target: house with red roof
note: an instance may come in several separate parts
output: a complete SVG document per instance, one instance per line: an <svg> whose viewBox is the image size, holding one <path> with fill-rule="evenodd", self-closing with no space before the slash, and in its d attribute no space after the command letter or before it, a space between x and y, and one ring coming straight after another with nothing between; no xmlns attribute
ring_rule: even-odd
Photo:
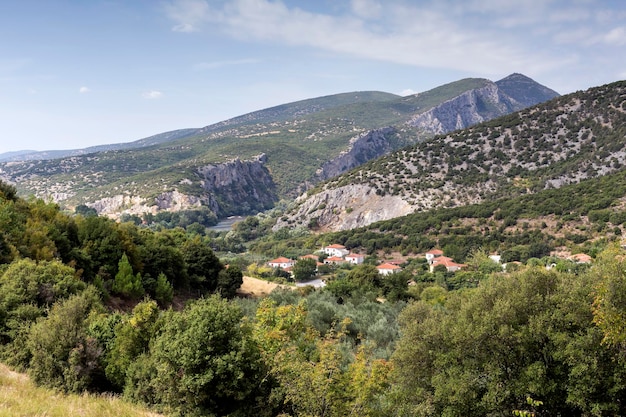
<svg viewBox="0 0 626 417"><path fill-rule="evenodd" d="M279 267L283 269L292 268L295 263L295 261L285 257L280 257L273 260L267 262L267 265L273 268L279 268Z"/></svg>
<svg viewBox="0 0 626 417"><path fill-rule="evenodd" d="M436 266L442 265L446 268L447 272L455 272L468 265L455 263L452 258L447 257L443 256L440 256L434 259L433 259L430 265L430 272L433 273Z"/></svg>
<svg viewBox="0 0 626 417"><path fill-rule="evenodd" d="M384 264L381 264L376 267L380 275L386 275L384 276L391 274L399 272L403 269L402 268L396 265L391 264L387 263L382 263Z"/></svg>
<svg viewBox="0 0 626 417"><path fill-rule="evenodd" d="M325 259L324 260L324 264L335 264L344 263L348 262L342 257L336 256L332 256Z"/></svg>
<svg viewBox="0 0 626 417"><path fill-rule="evenodd" d="M444 252L441 250L437 249L433 249L425 253L425 257L429 264L432 264L432 261L436 258L443 256Z"/></svg>
<svg viewBox="0 0 626 417"><path fill-rule="evenodd" d="M345 246L338 244L333 244L323 248L323 250L328 256L335 257L340 257L342 258L350 253L346 248Z"/></svg>
<svg viewBox="0 0 626 417"><path fill-rule="evenodd" d="M359 254L355 254L351 253L351 254L345 256L345 260L353 264L358 265L363 263L365 259L365 255Z"/></svg>

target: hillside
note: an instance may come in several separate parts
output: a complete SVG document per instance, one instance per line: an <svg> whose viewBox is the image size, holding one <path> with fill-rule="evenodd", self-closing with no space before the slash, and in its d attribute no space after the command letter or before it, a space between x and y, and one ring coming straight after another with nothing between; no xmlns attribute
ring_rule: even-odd
<svg viewBox="0 0 626 417"><path fill-rule="evenodd" d="M84 203L104 214L118 216L122 213L141 215L163 211L175 211L207 207L219 217L257 212L271 207L281 198L292 198L318 183L392 151L424 140L440 132L460 128L522 108L527 101L542 102L557 94L523 76L515 74L495 83L484 79L464 79L407 98L380 92L353 92L295 102L255 112L199 129L175 131L175 135L157 135L158 140L137 141L130 149L114 149L50 160L11 161L0 164L0 177L15 184L21 194L51 199L70 209ZM520 100L519 91L524 91L527 97Z"/></svg>
<svg viewBox="0 0 626 417"><path fill-rule="evenodd" d="M602 176L621 169L626 160L626 81L611 84L560 97L539 105L466 129L439 136L375 160L321 185L298 200L299 206L287 216L283 217L276 226L312 225L322 230L345 230L418 211L425 211L442 207L453 207L486 201L505 196L520 195L579 182L584 179Z"/></svg>
<svg viewBox="0 0 626 417"><path fill-rule="evenodd" d="M0 410L0 416L40 416L59 417L83 415L88 415L92 417L137 417L141 416L156 417L161 415L141 408L137 405L130 404L112 396L80 395L61 395L57 392L40 387L35 387L25 374L20 374L12 371L0 363L0 402L2 406Z"/></svg>

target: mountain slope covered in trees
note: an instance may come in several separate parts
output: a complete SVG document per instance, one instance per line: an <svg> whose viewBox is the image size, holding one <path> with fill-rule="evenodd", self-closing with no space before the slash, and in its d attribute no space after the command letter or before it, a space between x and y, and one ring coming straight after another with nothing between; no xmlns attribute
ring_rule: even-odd
<svg viewBox="0 0 626 417"><path fill-rule="evenodd" d="M548 102L462 130L436 137L370 162L323 184L301 199L297 209L279 222L277 227L310 224L323 229L347 229L368 224L384 218L371 216L372 207L384 206L397 208L388 213L386 218L441 207L450 207L474 203L496 198L531 193L548 188L556 188L620 170L626 161L626 82L617 82L554 99ZM369 204L350 204L368 195Z"/></svg>
<svg viewBox="0 0 626 417"><path fill-rule="evenodd" d="M341 94L287 104L245 115L196 130L182 130L133 143L134 148L75 155L59 159L0 163L0 176L16 184L21 194L52 199L69 208L84 204L111 215L156 213L162 210L196 209L201 206L208 207L218 217L256 212L271 207L279 198L292 198L319 181L347 170L361 163L407 145L421 141L439 132L486 120L524 107L529 101L542 102L557 94L517 73L495 83L484 79L464 79L413 96L403 97L381 92L358 92ZM207 170L228 171L234 160L242 169L228 187L206 174ZM252 170L263 174L251 177L245 173ZM234 196L230 194L230 189L246 191ZM263 166L260 170L255 164L259 161Z"/></svg>

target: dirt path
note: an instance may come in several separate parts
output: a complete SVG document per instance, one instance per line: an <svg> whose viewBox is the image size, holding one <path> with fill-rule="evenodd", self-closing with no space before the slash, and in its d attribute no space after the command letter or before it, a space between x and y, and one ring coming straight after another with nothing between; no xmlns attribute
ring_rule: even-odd
<svg viewBox="0 0 626 417"><path fill-rule="evenodd" d="M292 287L285 285L278 284L270 282L255 278L244 276L242 285L238 291L238 294L245 296L254 297L258 297L265 296L272 292L275 288L279 287L288 288L292 288Z"/></svg>

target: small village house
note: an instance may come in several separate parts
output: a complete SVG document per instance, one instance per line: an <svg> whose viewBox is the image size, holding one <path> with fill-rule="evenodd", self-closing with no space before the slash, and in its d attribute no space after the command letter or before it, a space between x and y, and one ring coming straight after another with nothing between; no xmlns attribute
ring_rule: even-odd
<svg viewBox="0 0 626 417"><path fill-rule="evenodd" d="M342 258L350 253L346 248L345 246L338 244L333 244L323 248L324 253L325 253L330 257L338 257Z"/></svg>

